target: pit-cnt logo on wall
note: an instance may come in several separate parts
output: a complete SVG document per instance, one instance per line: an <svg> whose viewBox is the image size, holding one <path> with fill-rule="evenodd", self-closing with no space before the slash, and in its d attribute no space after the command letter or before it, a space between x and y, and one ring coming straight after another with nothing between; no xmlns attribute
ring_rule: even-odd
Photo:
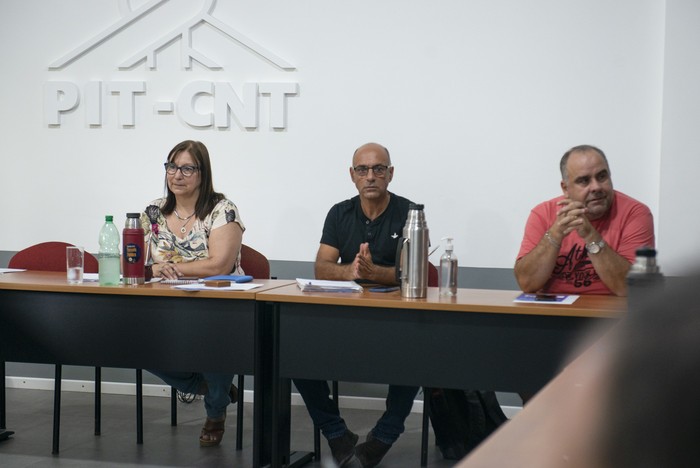
<svg viewBox="0 0 700 468"><path fill-rule="evenodd" d="M299 84L295 82L247 82L242 85L242 93L237 94L231 82L195 80L184 84L177 97L172 100L161 100L154 103L153 110L156 115L176 115L187 125L199 128L230 129L232 116L241 129L258 130L261 98L269 102L269 127L276 130L286 129L287 99L299 94ZM87 81L82 90L75 82L52 80L46 82L44 92L44 116L48 127L60 127L64 116L84 107L86 125L99 128L103 126L103 102L109 94L117 96L119 111L118 125L124 128L134 128L139 122L136 102L148 94L148 81ZM292 72L297 69L287 61L213 16L216 0L205 0L203 8L193 17L137 52L119 64L118 69L126 72L143 63L151 70L157 70L157 54L169 47L179 44L181 65L184 70L190 71L194 60L209 70L223 70L221 66L193 45L193 30L203 26L213 28L229 39L234 47L241 47L263 59L271 66L286 72ZM133 10L130 0L118 0L122 17L109 27L50 64L48 68L52 72L60 72L77 60L93 51L147 15L155 13L159 7L171 0L150 0ZM204 111L196 104L201 98L212 102L211 110Z"/></svg>

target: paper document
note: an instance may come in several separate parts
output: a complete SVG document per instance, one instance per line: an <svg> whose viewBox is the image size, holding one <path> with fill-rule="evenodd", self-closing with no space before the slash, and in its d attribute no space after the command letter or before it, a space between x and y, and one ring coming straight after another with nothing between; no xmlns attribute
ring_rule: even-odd
<svg viewBox="0 0 700 468"><path fill-rule="evenodd" d="M297 278L296 280L299 288L305 292L362 292L363 290L362 286L353 281L339 281L321 280Z"/></svg>
<svg viewBox="0 0 700 468"><path fill-rule="evenodd" d="M7 268L0 268L0 274L7 273L19 272L26 271L26 269Z"/></svg>
<svg viewBox="0 0 700 468"><path fill-rule="evenodd" d="M549 294L521 293L513 302L520 303L552 304L564 304L569 305L574 303L579 297L578 295Z"/></svg>
<svg viewBox="0 0 700 468"><path fill-rule="evenodd" d="M199 283L203 283L206 281L216 280L223 281L227 281L235 283L246 283L252 281L254 277L247 275L217 275L203 278L189 277L183 277L176 279L171 280L169 279L163 279L163 284L172 284L179 285Z"/></svg>
<svg viewBox="0 0 700 468"><path fill-rule="evenodd" d="M97 273L84 273L83 277L83 281L86 282L98 282L99 280L99 274ZM151 280L146 282L145 284L155 283L159 282L163 279L159 277L157 278L152 278ZM122 275L120 273L120 284L122 280Z"/></svg>
<svg viewBox="0 0 700 468"><path fill-rule="evenodd" d="M196 282L198 283L184 284L173 286L174 289L178 289L188 291L200 291L204 290L223 291L245 291L257 288L263 286L263 284L255 283L231 283L231 286L221 287L215 287L207 286L203 283Z"/></svg>
<svg viewBox="0 0 700 468"><path fill-rule="evenodd" d="M163 278L162 281L163 284L167 284L180 285L189 284L200 283L201 281L200 279L196 278L188 278L182 277L184 278L174 279L167 279Z"/></svg>

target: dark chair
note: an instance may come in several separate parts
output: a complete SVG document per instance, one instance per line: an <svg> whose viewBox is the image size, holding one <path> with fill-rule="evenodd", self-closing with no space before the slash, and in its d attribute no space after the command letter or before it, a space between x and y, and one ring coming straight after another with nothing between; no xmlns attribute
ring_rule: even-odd
<svg viewBox="0 0 700 468"><path fill-rule="evenodd" d="M421 448L421 466L427 466L427 450L429 430L429 402L428 398L429 392L429 388L423 388L424 399L422 425ZM439 287L439 276L437 268L432 263L428 263L428 287ZM314 426L314 456L316 460L320 460L320 431L318 427ZM332 381L332 397L334 401L338 401L339 396L338 381Z"/></svg>
<svg viewBox="0 0 700 468"><path fill-rule="evenodd" d="M268 259L261 253L254 249L242 243L240 252L241 254L241 267L246 275L249 275L256 279L270 279L270 267ZM236 450L242 450L243 421L244 401L244 375L239 373L237 383L239 391L237 406ZM177 423L177 390L171 389L171 425L175 426Z"/></svg>
<svg viewBox="0 0 700 468"><path fill-rule="evenodd" d="M18 252L9 260L8 267L22 269L42 271L66 271L66 247L74 245L64 242L52 241L33 245ZM62 365L56 363L55 368L53 440L52 453L57 454L59 450L60 406ZM101 367L95 367L95 435L99 435L101 430ZM84 273L98 273L98 261L92 254L84 252Z"/></svg>

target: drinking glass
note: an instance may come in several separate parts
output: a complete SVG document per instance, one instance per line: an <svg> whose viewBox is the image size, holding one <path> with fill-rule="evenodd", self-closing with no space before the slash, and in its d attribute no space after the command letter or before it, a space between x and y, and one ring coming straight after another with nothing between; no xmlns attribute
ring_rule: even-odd
<svg viewBox="0 0 700 468"><path fill-rule="evenodd" d="M75 284L79 284L83 282L84 260L84 252L83 247L75 246L70 246L66 248L66 257L67 277L68 283Z"/></svg>

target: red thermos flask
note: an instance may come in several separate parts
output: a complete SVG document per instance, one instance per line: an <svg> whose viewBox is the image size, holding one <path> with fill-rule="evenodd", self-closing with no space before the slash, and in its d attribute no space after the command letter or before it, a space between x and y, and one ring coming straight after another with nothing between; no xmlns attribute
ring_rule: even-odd
<svg viewBox="0 0 700 468"><path fill-rule="evenodd" d="M140 219L140 213L127 213L127 217L125 227L123 231L123 270L123 276L124 284L145 284L145 272L144 263L145 259L144 238L144 231Z"/></svg>

